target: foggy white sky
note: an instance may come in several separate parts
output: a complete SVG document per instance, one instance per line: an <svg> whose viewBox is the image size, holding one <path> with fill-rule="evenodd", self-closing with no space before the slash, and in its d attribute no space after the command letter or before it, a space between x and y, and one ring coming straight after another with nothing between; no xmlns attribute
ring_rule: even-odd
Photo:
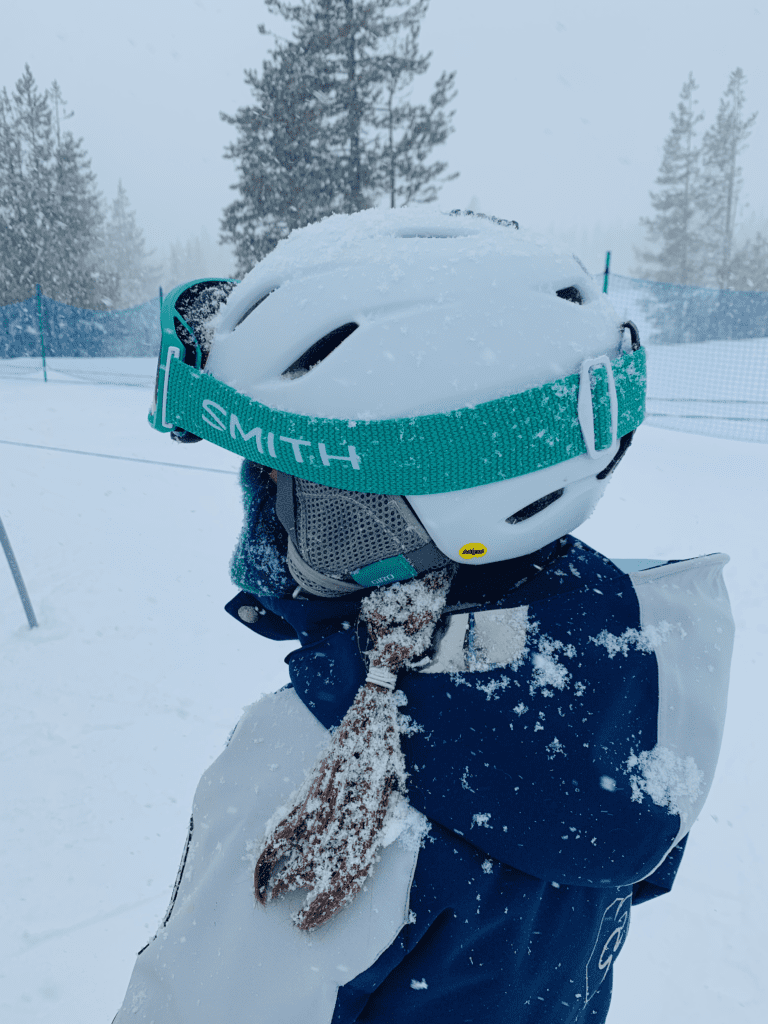
<svg viewBox="0 0 768 1024"><path fill-rule="evenodd" d="M741 65L748 78L748 109L761 111L744 158L743 223L768 221L765 168L768 164L768 3L752 0L645 0L631 4L617 0L525 0L433 0L422 30L422 48L435 51L430 71L423 81L428 87L442 70L458 70L457 129L442 152L461 177L442 189L440 207L470 206L567 238L594 271L600 269L604 248L611 247L615 272L631 273L634 263L633 245L642 241L637 219L648 212L648 192L656 175L672 109L689 70L700 84L699 100L709 122L732 69ZM257 23L267 20L262 0L134 0L121 6L86 0L33 0L4 9L0 34L0 85L10 90L28 62L41 87L57 79L76 117L69 124L84 141L102 190L111 198L121 177L150 246L163 258L171 244L205 232L216 241L222 208L233 198L234 165L221 156L234 131L218 117L251 101L243 79L244 68L259 67L270 42L257 33ZM209 272L229 272L229 259L222 255Z"/></svg>

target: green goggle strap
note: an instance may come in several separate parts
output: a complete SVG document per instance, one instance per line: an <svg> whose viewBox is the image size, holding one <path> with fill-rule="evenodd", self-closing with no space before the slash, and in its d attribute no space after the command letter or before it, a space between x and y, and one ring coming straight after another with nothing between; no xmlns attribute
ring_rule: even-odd
<svg viewBox="0 0 768 1024"><path fill-rule="evenodd" d="M646 382L645 350L641 347L611 360L606 356L585 360L579 372L524 392L450 412L395 419L358 421L304 416L270 408L184 361L183 347L172 332L164 330L157 381L157 402L149 416L152 427L165 432L177 426L247 459L304 479L351 491L387 494L435 494L488 484L531 473L586 453L595 459L615 454L619 438L638 427L644 418Z"/></svg>

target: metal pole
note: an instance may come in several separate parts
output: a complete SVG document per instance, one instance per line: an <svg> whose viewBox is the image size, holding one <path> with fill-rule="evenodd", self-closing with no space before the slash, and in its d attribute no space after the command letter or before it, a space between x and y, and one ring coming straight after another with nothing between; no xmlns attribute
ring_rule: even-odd
<svg viewBox="0 0 768 1024"><path fill-rule="evenodd" d="M607 293L608 289L609 277L611 252L607 250L606 255L606 261L604 274L603 293Z"/></svg>
<svg viewBox="0 0 768 1024"><path fill-rule="evenodd" d="M25 611L30 628L34 628L38 626L34 611L17 562L11 546L10 541L0 517L0 543L3 548L15 583Z"/></svg>
<svg viewBox="0 0 768 1024"><path fill-rule="evenodd" d="M43 324L42 309L42 301L41 288L40 284L37 284L37 296L38 318L39 333L41 346L42 358L44 374L44 379L47 383L47 374Z"/></svg>

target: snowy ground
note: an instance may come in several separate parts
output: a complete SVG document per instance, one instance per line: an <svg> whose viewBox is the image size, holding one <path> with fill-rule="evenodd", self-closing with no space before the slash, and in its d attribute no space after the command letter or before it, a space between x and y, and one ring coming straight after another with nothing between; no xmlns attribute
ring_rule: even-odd
<svg viewBox="0 0 768 1024"><path fill-rule="evenodd" d="M24 380L0 379L0 443L0 467L0 509L40 620L40 629L29 631L9 573L0 555L0 674L3 682L0 904L4 909L0 1013L9 1024L68 1021L108 1024L119 1005L136 953L154 931L166 906L183 844L193 789L245 705L286 678L282 659L291 646L261 641L222 611L232 592L226 566L240 525L235 457L210 445L177 446L145 425L149 393L142 388ZM730 714L716 786L695 830L674 893L636 910L626 949L619 960L612 1024L645 1024L649 1021L761 1024L767 1017L765 954L764 798L766 695L765 643L768 614L768 550L763 537L768 494L768 447L644 427L595 515L579 535L612 556L682 557L723 549L733 557L726 573L738 626Z"/></svg>

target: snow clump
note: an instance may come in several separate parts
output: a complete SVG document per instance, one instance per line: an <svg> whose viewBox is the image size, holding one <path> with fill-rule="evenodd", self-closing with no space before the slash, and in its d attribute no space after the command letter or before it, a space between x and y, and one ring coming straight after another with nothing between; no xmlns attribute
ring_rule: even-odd
<svg viewBox="0 0 768 1024"><path fill-rule="evenodd" d="M669 638L673 631L679 631L681 636L685 637L685 631L679 623L676 627L666 621L662 621L655 625L647 625L639 629L629 628L620 635L612 634L607 630L603 630L595 637L590 637L590 641L605 648L610 660L620 653L626 658L630 650L634 649L644 653L651 653Z"/></svg>
<svg viewBox="0 0 768 1024"><path fill-rule="evenodd" d="M703 774L698 768L692 756L682 758L668 748L657 745L653 750L644 751L637 755L633 752L626 761L632 792L631 800L642 803L645 794L649 796L656 805L668 808L669 812L685 819L690 807L703 790Z"/></svg>

